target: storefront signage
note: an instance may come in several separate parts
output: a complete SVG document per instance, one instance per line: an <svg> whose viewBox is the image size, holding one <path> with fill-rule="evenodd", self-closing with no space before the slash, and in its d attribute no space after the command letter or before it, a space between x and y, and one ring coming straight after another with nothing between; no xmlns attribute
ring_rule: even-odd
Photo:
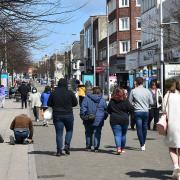
<svg viewBox="0 0 180 180"><path fill-rule="evenodd" d="M169 65L165 65L165 79L173 78L174 77L180 77L180 64L167 64Z"/></svg>

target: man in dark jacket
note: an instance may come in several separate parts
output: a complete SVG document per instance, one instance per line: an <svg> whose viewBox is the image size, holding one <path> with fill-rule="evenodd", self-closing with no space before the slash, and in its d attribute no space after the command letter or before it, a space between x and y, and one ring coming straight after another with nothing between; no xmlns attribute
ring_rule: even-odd
<svg viewBox="0 0 180 180"><path fill-rule="evenodd" d="M23 81L21 85L19 86L18 90L21 95L21 99L22 109L24 108L24 104L26 109L27 107L27 101L29 90L29 89L25 82Z"/></svg>
<svg viewBox="0 0 180 180"><path fill-rule="evenodd" d="M66 154L70 154L70 145L72 137L73 131L73 127L74 119L72 106L73 107L77 106L78 103L75 95L72 91L68 90L68 84L66 80L66 79L61 78L58 83L58 87L55 90L50 96L48 100L48 106L52 107L53 111L53 120L56 132L56 137L57 151L56 156L60 156L62 155L63 143L63 132L64 126L66 130L65 141L65 145L64 149Z"/></svg>

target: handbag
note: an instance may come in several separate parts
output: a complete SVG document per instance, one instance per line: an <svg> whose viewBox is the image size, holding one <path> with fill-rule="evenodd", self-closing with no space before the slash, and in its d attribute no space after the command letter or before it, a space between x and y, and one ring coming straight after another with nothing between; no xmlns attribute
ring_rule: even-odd
<svg viewBox="0 0 180 180"><path fill-rule="evenodd" d="M165 111L161 116L157 124L156 123L157 130L160 135L166 136L167 135L168 123L168 119L167 114ZM169 92L166 104L165 109L166 110L168 103L170 94Z"/></svg>
<svg viewBox="0 0 180 180"><path fill-rule="evenodd" d="M88 113L85 115L81 115L81 119L85 121L87 121L93 123L95 119L97 110L100 102L101 101L101 99L97 105L96 103L96 109L95 113Z"/></svg>

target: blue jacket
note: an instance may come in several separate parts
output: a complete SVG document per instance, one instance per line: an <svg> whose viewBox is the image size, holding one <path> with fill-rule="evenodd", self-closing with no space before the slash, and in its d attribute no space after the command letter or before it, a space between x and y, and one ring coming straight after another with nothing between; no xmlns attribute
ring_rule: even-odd
<svg viewBox="0 0 180 180"><path fill-rule="evenodd" d="M45 92L47 93L42 93L41 96L42 107L48 107L48 104L47 104L50 94L50 92Z"/></svg>
<svg viewBox="0 0 180 180"><path fill-rule="evenodd" d="M101 95L92 94L88 93L83 100L80 110L80 115L87 115L88 113L92 113L96 114L95 121L94 119L93 126L103 126L105 118L105 110L107 109L107 105L105 100L101 97L103 96ZM85 121L84 121L83 123L89 123Z"/></svg>

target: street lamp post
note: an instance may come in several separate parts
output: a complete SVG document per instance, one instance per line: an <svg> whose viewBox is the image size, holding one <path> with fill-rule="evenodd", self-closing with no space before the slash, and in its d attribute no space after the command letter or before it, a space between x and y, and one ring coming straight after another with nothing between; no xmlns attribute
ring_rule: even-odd
<svg viewBox="0 0 180 180"><path fill-rule="evenodd" d="M178 22L171 22L163 23L163 5L162 0L160 0L160 54L161 70L161 90L164 95L164 69L165 71L164 62L164 29L163 29L165 25L176 24L178 24Z"/></svg>

